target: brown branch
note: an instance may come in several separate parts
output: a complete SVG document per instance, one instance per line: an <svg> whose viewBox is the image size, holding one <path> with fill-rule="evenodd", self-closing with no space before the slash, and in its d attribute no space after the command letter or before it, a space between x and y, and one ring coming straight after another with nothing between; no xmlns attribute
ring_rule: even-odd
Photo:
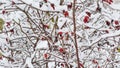
<svg viewBox="0 0 120 68"><path fill-rule="evenodd" d="M76 51L76 55L78 68L81 68L79 64L79 60L80 62L79 57L78 46L77 42L76 29L76 19L75 14L76 10L75 5L76 0L74 0L73 3L73 17L74 29L74 38Z"/></svg>

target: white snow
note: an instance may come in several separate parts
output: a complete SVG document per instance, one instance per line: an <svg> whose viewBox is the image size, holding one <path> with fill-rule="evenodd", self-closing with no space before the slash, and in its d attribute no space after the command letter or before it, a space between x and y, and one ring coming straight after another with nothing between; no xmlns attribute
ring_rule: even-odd
<svg viewBox="0 0 120 68"><path fill-rule="evenodd" d="M36 47L36 49L44 48L48 48L48 42L46 41L39 41Z"/></svg>
<svg viewBox="0 0 120 68"><path fill-rule="evenodd" d="M119 42L119 37L114 39L112 38L112 40L109 40L106 38L116 37L120 35L120 30L110 29L108 29L110 28L105 26L105 20L111 21L111 19L118 20L120 19L120 0L114 0L114 3L110 4L104 4L109 6L107 7L103 8L103 4L100 4L101 9L102 7L102 12L100 13L98 13L95 11L97 3L91 5L93 6L84 7L82 6L82 7L76 14L76 18L77 26L81 26L76 29L78 29L76 33L78 35L82 38L82 40L78 39L78 41L77 39L79 47L86 46L86 47L91 46L93 47L96 46L96 48L93 48L93 52L92 49L87 50L86 49L86 54L82 52L78 52L80 53L80 60L84 59L88 59L88 62L86 62L86 65L90 65L91 63L91 67L89 67L92 68L93 65L94 67L94 63L92 66L91 61L91 60L97 57L98 59L100 54L101 57L100 58L102 59L100 65L102 65L102 61L106 60L106 58L112 58L108 56L110 56L111 52L110 53L108 52L114 48L108 46L104 47L101 47L101 49L99 52L98 50L96 45L94 45L103 39L106 39L111 42L109 43L116 44L115 46L116 48L118 44L119 47L119 44L112 41L114 40L117 42ZM57 32L61 32L66 33L64 32L69 32L73 31L73 24L71 24L72 20L72 11L70 11L68 10L66 5L62 5L62 6L59 5L60 1L61 0L47 0L50 2L48 3L44 3L42 7L39 6L40 2L43 2L43 0L21 0L26 3L28 4L26 5L30 5L37 8L41 10L47 11L60 11L61 16L57 15L60 17L58 20L57 24L59 28L60 28L65 24L63 23L67 22L67 28L60 29L56 30ZM26 45L26 49L28 46L28 54L32 54L31 56L27 56L23 57L26 58L25 61L24 66L23 64L22 68L26 68L24 67L27 66L30 68L34 68L33 64L31 63L33 58L35 57L35 54L37 50L41 49L42 48L48 48L48 41L44 40L39 40L35 49L35 51L33 52L32 48L30 52L29 45ZM1 18L5 19L7 21L11 21L9 20L15 19L16 22L20 22L19 21L18 19L22 20L27 16L24 16L22 12L16 11L14 12L9 13L11 14L5 15L1 14L0 17ZM8 36L5 34L0 34L0 46L2 46L6 43L5 38L10 38L8 39L12 40L17 38L26 37L26 35L21 34L20 36L16 36L18 35L16 34L13 36L12 36L8 34ZM12 63L8 62L7 59L3 58L3 60L0 60L0 68L4 68L8 66L11 66L12 68ZM83 20L84 16L86 15L85 11L89 11L94 13L91 15L89 23L84 23ZM62 16L65 16L63 15L62 14L62 10L65 10L69 12L69 17L67 18ZM75 66L73 67L77 66L76 64L75 55L73 59L68 60L68 62L72 62L71 65ZM8 2L12 0L0 0L0 2L3 2L8 3L4 5L9 5L12 3ZM109 33L103 34L98 36L99 33L102 33L102 30L109 30ZM49 64L48 62L49 68L53 68L55 63L54 62L50 62ZM8 56L12 52L8 51L10 52L1 52L3 55ZM65 1L64 4L67 4L73 1L74 0L63 0ZM65 47L60 45L61 44L61 40L60 40L56 43L55 44L61 47ZM49 5L52 3L54 3L55 7L55 10L53 10L51 6ZM22 27L28 26L27 22L21 22L26 24L21 24ZM74 40L73 42L69 41L69 42L64 41L64 43L68 43L72 45L73 45ZM86 26L88 26L93 29L82 29ZM99 31L97 32L96 33L97 34L91 37L90 36L95 33L92 33L96 31L97 30ZM119 54L120 53L116 54L117 58L116 60L120 59L119 58ZM33 36L38 37L37 35L31 34L27 36L29 36ZM23 9L26 6L24 5L23 5L19 7ZM5 7L4 6L0 6L0 9L5 9ZM32 19L39 19L38 17L34 17L33 15ZM56 56L61 57L61 56L55 53ZM20 0L15 0L13 1L17 2ZM83 2L87 0L81 0ZM15 28L16 26L12 27L10 28ZM23 30L26 32L27 30L28 29ZM48 31L52 29L49 29L45 31ZM45 51L46 53L48 52L49 54L49 51ZM39 57L39 53L38 51L38 55ZM41 55L40 53L40 57L42 57ZM5 65L4 67L1 65ZM83 5L85 6L86 5L82 4ZM79 11L83 11L81 12L79 12ZM111 26L114 27L114 25ZM73 37L70 38L73 39ZM69 48L70 50L72 49L70 48ZM40 58L39 58L40 60L42 59ZM25 52L24 48L23 49ZM90 54L89 56L87 55ZM57 60L59 61L58 58ZM40 19L42 19L41 17ZM51 25L53 25L52 23ZM14 52L13 54L15 54ZM59 68L58 66L57 68ZM85 9L82 9L83 8ZM89 57L86 57L87 56Z"/></svg>

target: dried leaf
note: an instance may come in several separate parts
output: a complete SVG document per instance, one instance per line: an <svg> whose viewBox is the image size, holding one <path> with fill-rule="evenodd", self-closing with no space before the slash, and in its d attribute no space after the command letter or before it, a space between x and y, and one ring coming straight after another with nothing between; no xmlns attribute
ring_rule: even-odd
<svg viewBox="0 0 120 68"><path fill-rule="evenodd" d="M51 21L54 22L54 18L52 16Z"/></svg>

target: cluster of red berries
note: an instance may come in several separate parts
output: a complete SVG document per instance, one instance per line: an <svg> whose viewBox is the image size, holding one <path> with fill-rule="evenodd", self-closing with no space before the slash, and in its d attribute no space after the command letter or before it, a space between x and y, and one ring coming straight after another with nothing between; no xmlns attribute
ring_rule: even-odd
<svg viewBox="0 0 120 68"><path fill-rule="evenodd" d="M109 4L113 3L113 0L101 0Z"/></svg>
<svg viewBox="0 0 120 68"><path fill-rule="evenodd" d="M89 17L90 19L91 13L90 12L86 12L86 14L88 15L84 16L83 22L86 23L90 22L89 21Z"/></svg>

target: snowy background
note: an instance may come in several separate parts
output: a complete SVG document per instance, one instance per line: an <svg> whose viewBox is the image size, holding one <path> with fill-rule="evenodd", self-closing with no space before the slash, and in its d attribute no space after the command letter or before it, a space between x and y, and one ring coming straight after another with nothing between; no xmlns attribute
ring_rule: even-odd
<svg viewBox="0 0 120 68"><path fill-rule="evenodd" d="M76 50L74 42L74 34L73 32L74 28L73 21L72 8L73 6L68 8L68 4L69 5L73 4L73 0L63 0L63 2L61 6L60 4L61 0L0 0L0 18L4 19L5 24L3 26L3 30L1 30L0 35L0 52L2 55L2 59L0 59L0 68L48 68L55 68L53 67L60 68L65 68L70 67L74 68L77 67ZM119 0L115 0L112 2L108 3L109 0L88 0L90 1L84 0L77 0L75 5L76 7L76 31L78 47L79 56L80 60L80 64L79 64L81 68L119 68L120 66L120 13L120 2ZM85 22L86 17L90 18Z"/></svg>

